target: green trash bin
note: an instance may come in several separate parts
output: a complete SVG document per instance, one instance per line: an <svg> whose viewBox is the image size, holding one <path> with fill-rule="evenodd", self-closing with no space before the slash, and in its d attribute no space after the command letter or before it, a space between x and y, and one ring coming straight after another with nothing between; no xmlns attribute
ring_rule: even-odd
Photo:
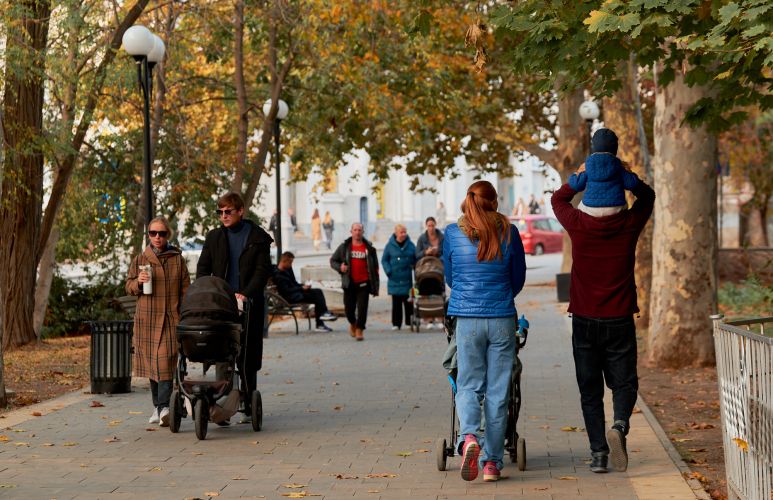
<svg viewBox="0 0 773 500"><path fill-rule="evenodd" d="M114 320L112 321L93 321L87 322L91 332L90 378L91 382L91 392L95 394L102 393L114 394L131 392L133 320Z"/></svg>

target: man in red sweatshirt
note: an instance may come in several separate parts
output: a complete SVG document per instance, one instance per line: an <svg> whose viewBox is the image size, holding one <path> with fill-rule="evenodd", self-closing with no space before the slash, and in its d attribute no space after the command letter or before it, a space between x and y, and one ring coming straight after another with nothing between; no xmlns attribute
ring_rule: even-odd
<svg viewBox="0 0 773 500"><path fill-rule="evenodd" d="M629 430L629 422L637 397L638 386L636 333L633 315L639 311L634 276L635 252L638 238L653 210L655 193L648 185L639 180L631 191L637 198L633 206L616 214L600 217L594 217L573 207L571 201L577 193L566 183L551 197L554 213L571 238L573 263L571 275L569 312L572 316L572 345L582 409L592 454L591 470L598 473L607 472L608 458L615 470L626 471L628 463L626 437ZM614 422L610 430L606 432L603 398L605 380L613 395Z"/></svg>

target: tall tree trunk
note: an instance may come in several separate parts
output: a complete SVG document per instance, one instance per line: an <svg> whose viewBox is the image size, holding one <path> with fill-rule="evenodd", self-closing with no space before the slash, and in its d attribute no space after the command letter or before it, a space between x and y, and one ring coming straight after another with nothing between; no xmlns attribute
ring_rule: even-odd
<svg viewBox="0 0 773 500"><path fill-rule="evenodd" d="M35 302L33 318L33 326L38 343L42 337L42 329L45 318L51 288L56 267L56 246L59 240L60 232L56 225L52 231L44 249L38 268L38 276L35 294Z"/></svg>
<svg viewBox="0 0 773 500"><path fill-rule="evenodd" d="M45 58L51 4L46 0L17 0L9 3L18 21L9 25L6 46L6 78L3 103L5 160L3 166L2 199L0 206L0 232L3 236L0 242L0 287L4 292L0 313L3 328L2 342L3 350L36 340L32 322L36 276L36 257L41 225L43 185L43 165L44 161L42 140Z"/></svg>
<svg viewBox="0 0 773 500"><path fill-rule="evenodd" d="M639 130L637 104L638 88L636 75L637 65L630 59L619 64L617 74L621 76L622 87L611 97L604 100L604 124L616 133L619 140L618 157L629 163L636 174L646 182L650 183L646 166L648 159L646 137L641 137ZM652 237L653 221L649 220L639 238L636 254L635 276L640 314L636 321L638 328L645 329L649 326L649 303L652 274Z"/></svg>
<svg viewBox="0 0 773 500"><path fill-rule="evenodd" d="M716 279L715 268L717 260L716 199L716 137L703 127L692 128L682 122L689 107L700 99L712 96L704 86L686 86L681 70L677 68L675 81L658 89L656 95L656 110L654 127L655 155L653 159L654 187L657 194L655 206L655 231L653 239L653 269L649 347L649 361L659 367L703 366L712 364L715 359L709 315L716 312Z"/></svg>
<svg viewBox="0 0 773 500"><path fill-rule="evenodd" d="M235 0L233 24L234 36L234 81L236 93L237 113L236 155L234 169L234 175L231 189L235 192L242 194L244 176L247 158L248 122L248 106L244 72L244 17L245 5L243 0Z"/></svg>
<svg viewBox="0 0 773 500"><path fill-rule="evenodd" d="M559 100L559 111L558 115L559 137L557 152L557 161L554 167L559 172L562 182L566 182L571 175L582 163L587 152L590 139L588 135L587 125L579 114L579 108L584 99L584 92L580 89L573 92L562 94ZM566 273L571 271L572 263L572 253L571 240L565 232L563 246L563 259L560 272ZM575 197L574 203L579 202L579 197Z"/></svg>
<svg viewBox="0 0 773 500"><path fill-rule="evenodd" d="M763 247L767 247L767 241L762 214L762 211L757 203L755 203L756 199L752 199L748 204L746 233L743 237L744 246L755 248Z"/></svg>

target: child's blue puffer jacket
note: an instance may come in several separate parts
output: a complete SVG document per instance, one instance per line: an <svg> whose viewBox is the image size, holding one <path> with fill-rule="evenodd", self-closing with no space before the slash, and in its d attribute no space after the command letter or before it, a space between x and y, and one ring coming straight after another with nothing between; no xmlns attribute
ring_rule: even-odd
<svg viewBox="0 0 773 500"><path fill-rule="evenodd" d="M617 157L608 153L594 153L585 160L585 172L574 174L570 177L568 182L570 187L577 192L585 191L582 202L589 207L610 207L626 205L625 190L631 190L638 184L639 180L637 176L624 168Z"/></svg>

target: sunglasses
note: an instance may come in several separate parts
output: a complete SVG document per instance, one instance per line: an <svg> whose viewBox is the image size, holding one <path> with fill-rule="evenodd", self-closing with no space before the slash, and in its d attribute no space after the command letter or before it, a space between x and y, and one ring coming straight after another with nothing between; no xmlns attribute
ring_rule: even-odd
<svg viewBox="0 0 773 500"><path fill-rule="evenodd" d="M168 237L168 232L163 230L161 231L149 230L148 233L151 237L155 237L158 236L164 238Z"/></svg>
<svg viewBox="0 0 773 500"><path fill-rule="evenodd" d="M235 209L218 209L215 211L218 216L222 216L226 215L229 216L233 213L237 212L237 210Z"/></svg>

